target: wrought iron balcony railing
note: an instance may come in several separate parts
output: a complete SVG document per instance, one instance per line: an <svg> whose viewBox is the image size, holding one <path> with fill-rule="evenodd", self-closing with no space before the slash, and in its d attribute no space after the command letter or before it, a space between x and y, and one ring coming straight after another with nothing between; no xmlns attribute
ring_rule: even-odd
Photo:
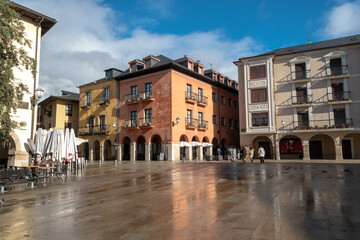
<svg viewBox="0 0 360 240"><path fill-rule="evenodd" d="M153 98L152 91L143 91L145 92L140 92L139 95L139 101L142 101L153 100Z"/></svg>
<svg viewBox="0 0 360 240"><path fill-rule="evenodd" d="M139 119L138 123L139 127L153 127L154 125L154 118L139 118Z"/></svg>
<svg viewBox="0 0 360 240"><path fill-rule="evenodd" d="M292 74L292 80L294 81L299 80L310 79L310 70L302 70L298 71L293 71Z"/></svg>
<svg viewBox="0 0 360 240"><path fill-rule="evenodd" d="M133 93L133 94L126 95L125 97L125 101L127 104L134 103L138 102L138 95L137 93Z"/></svg>
<svg viewBox="0 0 360 240"><path fill-rule="evenodd" d="M198 104L200 104L207 105L208 101L208 97L204 96L198 95L197 100Z"/></svg>
<svg viewBox="0 0 360 240"><path fill-rule="evenodd" d="M292 123L284 127L284 130L294 129L295 130L313 130L324 129L345 128L352 128L353 126L353 122L352 118L337 118L333 119L316 120L308 121L295 121Z"/></svg>
<svg viewBox="0 0 360 240"><path fill-rule="evenodd" d="M335 92L326 94L328 95L328 100L329 102L340 101L349 101L351 100L350 95L350 91L346 91L342 92Z"/></svg>
<svg viewBox="0 0 360 240"><path fill-rule="evenodd" d="M326 75L329 76L335 76L344 75L348 74L348 65L336 65L338 66L334 66L326 67Z"/></svg>
<svg viewBox="0 0 360 240"><path fill-rule="evenodd" d="M208 121L200 120L198 120L198 128L201 129L208 129Z"/></svg>
<svg viewBox="0 0 360 240"><path fill-rule="evenodd" d="M78 131L79 136L94 135L108 134L110 133L109 126L111 125L98 125L94 126L80 127Z"/></svg>
<svg viewBox="0 0 360 240"><path fill-rule="evenodd" d="M106 97L103 96L99 98L99 105L109 105L110 103L110 99Z"/></svg>
<svg viewBox="0 0 360 240"><path fill-rule="evenodd" d="M307 104L312 103L312 94L306 94L308 95L296 96L292 96L292 104Z"/></svg>
<svg viewBox="0 0 360 240"><path fill-rule="evenodd" d="M80 107L83 108L90 108L91 106L91 102L90 101L82 100L80 103Z"/></svg>
<svg viewBox="0 0 360 240"><path fill-rule="evenodd" d="M193 118L185 118L185 125L186 127L197 128L198 126L198 120Z"/></svg>
<svg viewBox="0 0 360 240"><path fill-rule="evenodd" d="M185 94L185 98L187 101L191 101L196 102L198 100L197 95L198 94L188 91L186 91Z"/></svg>
<svg viewBox="0 0 360 240"><path fill-rule="evenodd" d="M138 128L138 124L137 120L126 120L121 126L122 129L131 129Z"/></svg>

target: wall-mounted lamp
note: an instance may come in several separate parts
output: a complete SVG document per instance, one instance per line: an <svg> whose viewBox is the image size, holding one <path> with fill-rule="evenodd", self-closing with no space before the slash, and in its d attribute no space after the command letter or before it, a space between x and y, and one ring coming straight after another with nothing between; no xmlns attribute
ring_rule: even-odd
<svg viewBox="0 0 360 240"><path fill-rule="evenodd" d="M31 99L31 103L33 108L37 105L39 99L43 96L44 90L40 88L39 88L35 89L35 90L34 94Z"/></svg>
<svg viewBox="0 0 360 240"><path fill-rule="evenodd" d="M112 122L114 123L112 125L115 130L118 131L118 128L116 122Z"/></svg>
<svg viewBox="0 0 360 240"><path fill-rule="evenodd" d="M172 127L173 127L180 122L180 118L178 116L176 119L176 122L173 121L172 123Z"/></svg>
<svg viewBox="0 0 360 240"><path fill-rule="evenodd" d="M285 124L285 121L283 120L282 119L281 123L284 127Z"/></svg>

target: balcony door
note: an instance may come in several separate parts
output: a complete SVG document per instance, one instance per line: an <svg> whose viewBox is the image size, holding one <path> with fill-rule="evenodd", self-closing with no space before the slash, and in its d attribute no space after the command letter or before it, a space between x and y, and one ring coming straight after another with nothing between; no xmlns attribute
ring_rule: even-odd
<svg viewBox="0 0 360 240"><path fill-rule="evenodd" d="M298 112L298 122L299 126L297 126L301 128L305 127L309 127L309 120L308 113L307 111L305 112Z"/></svg>
<svg viewBox="0 0 360 240"><path fill-rule="evenodd" d="M337 101L340 101L344 99L343 93L344 93L343 87L343 83L333 83L332 85L331 83L332 91L333 99Z"/></svg>
<svg viewBox="0 0 360 240"><path fill-rule="evenodd" d="M89 133L92 133L94 128L94 119L95 118L92 117L88 118L88 123Z"/></svg>
<svg viewBox="0 0 360 240"><path fill-rule="evenodd" d="M105 131L106 129L105 119L105 115L101 115L99 118L100 122L100 126L98 127L100 127L100 131Z"/></svg>
<svg viewBox="0 0 360 240"><path fill-rule="evenodd" d="M131 98L132 99L138 98L137 97L138 93L138 89L137 86L132 86L130 90Z"/></svg>
<svg viewBox="0 0 360 240"><path fill-rule="evenodd" d="M331 74L334 75L341 75L342 73L342 63L341 58L336 58L334 59L330 59L330 64Z"/></svg>
<svg viewBox="0 0 360 240"><path fill-rule="evenodd" d="M131 111L130 114L130 125L132 126L137 124L137 112L135 111Z"/></svg>
<svg viewBox="0 0 360 240"><path fill-rule="evenodd" d="M295 64L295 78L298 79L305 79L306 77L306 64L304 63L298 63L300 64Z"/></svg>
<svg viewBox="0 0 360 240"><path fill-rule="evenodd" d="M296 88L296 97L297 103L305 103L309 102L307 100L307 89L305 88Z"/></svg>
<svg viewBox="0 0 360 240"><path fill-rule="evenodd" d="M344 124L346 124L346 116L345 109L343 108L339 109L334 109L333 111L334 115L334 119L336 127L340 127Z"/></svg>

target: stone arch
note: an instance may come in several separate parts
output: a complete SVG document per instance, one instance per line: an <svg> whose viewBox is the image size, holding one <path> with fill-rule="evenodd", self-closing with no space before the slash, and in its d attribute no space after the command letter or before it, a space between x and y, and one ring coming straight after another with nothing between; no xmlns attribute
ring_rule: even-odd
<svg viewBox="0 0 360 240"><path fill-rule="evenodd" d="M199 140L198 136L194 135L192 139L192 141L200 142L199 141Z"/></svg>
<svg viewBox="0 0 360 240"><path fill-rule="evenodd" d="M81 144L79 148L81 149L81 156L79 157L83 157L86 159L84 160L89 160L90 154L90 150L89 143L87 142L85 142Z"/></svg>
<svg viewBox="0 0 360 240"><path fill-rule="evenodd" d="M182 141L189 142L188 138L184 133L182 136L181 134L180 141Z"/></svg>
<svg viewBox="0 0 360 240"><path fill-rule="evenodd" d="M92 159L96 161L96 160L99 161L100 161L100 142L98 140L94 140L92 144L92 155L93 155Z"/></svg>
<svg viewBox="0 0 360 240"><path fill-rule="evenodd" d="M204 138L203 136L202 142L204 143L205 142L210 143L209 140L209 139L206 135Z"/></svg>
<svg viewBox="0 0 360 240"><path fill-rule="evenodd" d="M121 159L126 161L126 160L130 161L130 147L131 141L129 137L125 136L122 141L122 157Z"/></svg>
<svg viewBox="0 0 360 240"><path fill-rule="evenodd" d="M151 160L158 160L158 157L161 151L161 139L160 135L156 134L151 137L151 147L150 151Z"/></svg>
<svg viewBox="0 0 360 240"><path fill-rule="evenodd" d="M285 135L280 139L279 143L279 147L280 159L303 159L303 152L302 141L298 136L294 135Z"/></svg>
<svg viewBox="0 0 360 240"><path fill-rule="evenodd" d="M265 152L265 158L268 159L272 159L273 157L273 142L271 138L267 136L256 136L252 141L251 147L252 146L254 150L254 155L257 159L258 155L258 150L261 145L264 148Z"/></svg>
<svg viewBox="0 0 360 240"><path fill-rule="evenodd" d="M10 164L11 161L15 160L15 156L16 152L20 150L19 147L21 146L16 134L15 135L15 132L13 136L9 135L8 139L6 141L0 142L0 169L3 168L8 168Z"/></svg>
<svg viewBox="0 0 360 240"><path fill-rule="evenodd" d="M341 139L342 151L343 159L360 159L360 133L348 133Z"/></svg>
<svg viewBox="0 0 360 240"><path fill-rule="evenodd" d="M9 134L9 135L12 139L15 145L15 152L17 151L21 151L21 144L19 139L16 133L12 131Z"/></svg>
<svg viewBox="0 0 360 240"><path fill-rule="evenodd" d="M136 160L144 161L145 159L145 145L146 141L144 137L142 135L138 137L136 143Z"/></svg>
<svg viewBox="0 0 360 240"><path fill-rule="evenodd" d="M330 159L334 160L336 155L335 154L335 143L333 138L326 134L315 134L315 135L311 137L309 143L310 159Z"/></svg>
<svg viewBox="0 0 360 240"><path fill-rule="evenodd" d="M104 146L103 149L104 161L114 160L113 159L112 148L112 144L110 140L109 139L105 139L103 145Z"/></svg>

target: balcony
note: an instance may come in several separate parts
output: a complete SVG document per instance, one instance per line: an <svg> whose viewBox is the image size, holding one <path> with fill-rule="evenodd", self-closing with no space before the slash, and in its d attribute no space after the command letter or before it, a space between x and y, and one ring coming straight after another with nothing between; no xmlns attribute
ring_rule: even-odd
<svg viewBox="0 0 360 240"><path fill-rule="evenodd" d="M197 104L199 105L206 106L208 102L208 97L203 96L199 95L198 94L197 100Z"/></svg>
<svg viewBox="0 0 360 240"><path fill-rule="evenodd" d="M110 103L110 99L103 96L99 98L99 105L109 105Z"/></svg>
<svg viewBox="0 0 360 240"><path fill-rule="evenodd" d="M155 100L153 98L152 91L143 91L145 92L140 92L139 95L139 101L151 101Z"/></svg>
<svg viewBox="0 0 360 240"><path fill-rule="evenodd" d="M133 104L138 102L138 94L132 93L134 94L130 94L125 96L125 100L126 104Z"/></svg>
<svg viewBox="0 0 360 240"><path fill-rule="evenodd" d="M82 100L80 103L80 107L83 109L87 108L87 109L91 107L91 102L90 101Z"/></svg>
<svg viewBox="0 0 360 240"><path fill-rule="evenodd" d="M347 75L348 75L348 66L346 65L340 65L336 66L326 67L326 76L329 77L343 77Z"/></svg>
<svg viewBox="0 0 360 240"><path fill-rule="evenodd" d="M189 91L186 91L185 94L185 98L186 102L193 103L197 102L198 98L197 99L197 94Z"/></svg>
<svg viewBox="0 0 360 240"><path fill-rule="evenodd" d="M121 125L121 129L137 129L138 127L138 125L137 120L127 120Z"/></svg>
<svg viewBox="0 0 360 240"><path fill-rule="evenodd" d="M341 118L336 118L332 120L328 119L322 120L313 120L311 125L309 121L295 121L292 123L284 127L284 130L291 130L289 129L298 130L322 130L337 129L342 128L340 129L349 128L353 128L353 120L350 118L345 119Z"/></svg>
<svg viewBox="0 0 360 240"><path fill-rule="evenodd" d="M140 128L153 128L154 126L153 118L140 118L138 124Z"/></svg>
<svg viewBox="0 0 360 240"><path fill-rule="evenodd" d="M194 129L198 127L198 120L193 118L185 118L185 124L186 128L189 128Z"/></svg>
<svg viewBox="0 0 360 240"><path fill-rule="evenodd" d="M292 81L301 82L307 82L311 80L310 77L310 70L299 70L301 71L296 71L292 72Z"/></svg>
<svg viewBox="0 0 360 240"><path fill-rule="evenodd" d="M200 120L198 120L198 129L200 130L204 130L208 129L208 121Z"/></svg>
<svg viewBox="0 0 360 240"><path fill-rule="evenodd" d="M110 134L109 125L97 125L95 126L80 127L78 131L79 135L80 136L95 135Z"/></svg>
<svg viewBox="0 0 360 240"><path fill-rule="evenodd" d="M306 94L308 95L298 96L292 96L292 105L295 107L301 107L309 105L312 103L312 94Z"/></svg>
<svg viewBox="0 0 360 240"><path fill-rule="evenodd" d="M328 103L331 104L340 104L345 102L346 103L351 102L350 93L349 91L345 91L343 92L337 92L329 93L327 94L328 98Z"/></svg>

